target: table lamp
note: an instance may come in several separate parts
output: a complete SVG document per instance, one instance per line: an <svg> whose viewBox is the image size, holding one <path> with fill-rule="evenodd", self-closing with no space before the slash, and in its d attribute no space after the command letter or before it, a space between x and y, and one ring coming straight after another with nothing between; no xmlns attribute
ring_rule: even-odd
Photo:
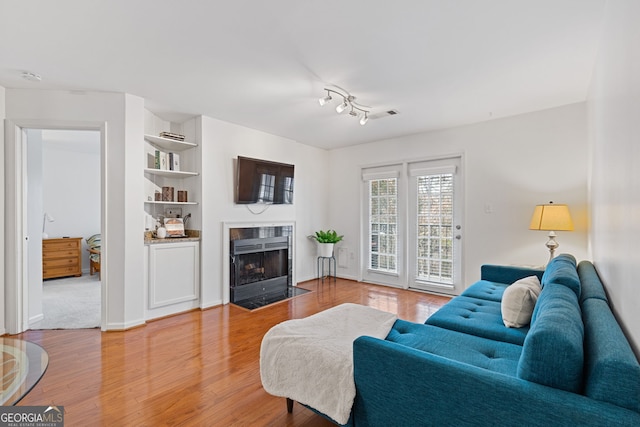
<svg viewBox="0 0 640 427"><path fill-rule="evenodd" d="M42 230L43 228L42 237L44 239L48 238L48 234L45 231L45 227L47 222L52 222L56 220L49 214L45 212L43 216L43 223Z"/></svg>
<svg viewBox="0 0 640 427"><path fill-rule="evenodd" d="M555 231L573 231L574 228L570 213L567 205L563 204L555 204L549 201L549 204L536 205L530 224L530 230L540 230L549 231L549 240L545 243L550 252L549 262L554 258L555 250L559 245L555 239L556 237Z"/></svg>

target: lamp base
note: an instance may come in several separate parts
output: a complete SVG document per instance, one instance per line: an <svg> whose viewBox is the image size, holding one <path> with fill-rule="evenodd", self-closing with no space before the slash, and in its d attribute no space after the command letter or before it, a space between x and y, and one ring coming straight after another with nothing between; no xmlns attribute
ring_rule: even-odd
<svg viewBox="0 0 640 427"><path fill-rule="evenodd" d="M549 262L554 258L555 254L555 250L559 247L559 243L554 239L556 239L556 235L554 231L550 231L548 235L549 239L546 243L546 247L549 249L550 253Z"/></svg>

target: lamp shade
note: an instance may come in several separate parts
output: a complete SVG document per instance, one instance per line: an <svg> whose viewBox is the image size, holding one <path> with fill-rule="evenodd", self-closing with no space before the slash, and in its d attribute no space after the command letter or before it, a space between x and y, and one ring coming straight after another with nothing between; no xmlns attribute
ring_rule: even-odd
<svg viewBox="0 0 640 427"><path fill-rule="evenodd" d="M570 213L567 205L561 204L553 204L552 202L548 204L537 205L534 210L530 225L530 230L563 231L573 231L574 228Z"/></svg>

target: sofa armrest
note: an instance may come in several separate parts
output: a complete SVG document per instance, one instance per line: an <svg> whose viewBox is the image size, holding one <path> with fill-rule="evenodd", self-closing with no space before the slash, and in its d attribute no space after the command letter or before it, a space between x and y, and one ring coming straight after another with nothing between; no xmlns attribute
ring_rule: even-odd
<svg viewBox="0 0 640 427"><path fill-rule="evenodd" d="M582 396L468 365L395 343L364 336L354 341L354 374L357 392L353 410L357 425L376 426L403 425L454 425L459 426L482 425L521 426L630 425L640 425L640 414L629 410Z"/></svg>
<svg viewBox="0 0 640 427"><path fill-rule="evenodd" d="M536 275L540 281L544 273L544 269L512 266L496 265L486 264L481 266L481 280L507 284L510 284L520 279L530 276Z"/></svg>

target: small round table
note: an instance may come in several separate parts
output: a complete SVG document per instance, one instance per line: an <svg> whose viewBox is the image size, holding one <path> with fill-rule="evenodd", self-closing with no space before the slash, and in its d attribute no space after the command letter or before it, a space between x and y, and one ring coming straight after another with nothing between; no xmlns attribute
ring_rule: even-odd
<svg viewBox="0 0 640 427"><path fill-rule="evenodd" d="M3 374L2 383L0 389L0 405L15 405L36 385L43 375L47 368L49 359L46 351L37 344L24 340L8 338L0 338L0 363L2 367Z"/></svg>

